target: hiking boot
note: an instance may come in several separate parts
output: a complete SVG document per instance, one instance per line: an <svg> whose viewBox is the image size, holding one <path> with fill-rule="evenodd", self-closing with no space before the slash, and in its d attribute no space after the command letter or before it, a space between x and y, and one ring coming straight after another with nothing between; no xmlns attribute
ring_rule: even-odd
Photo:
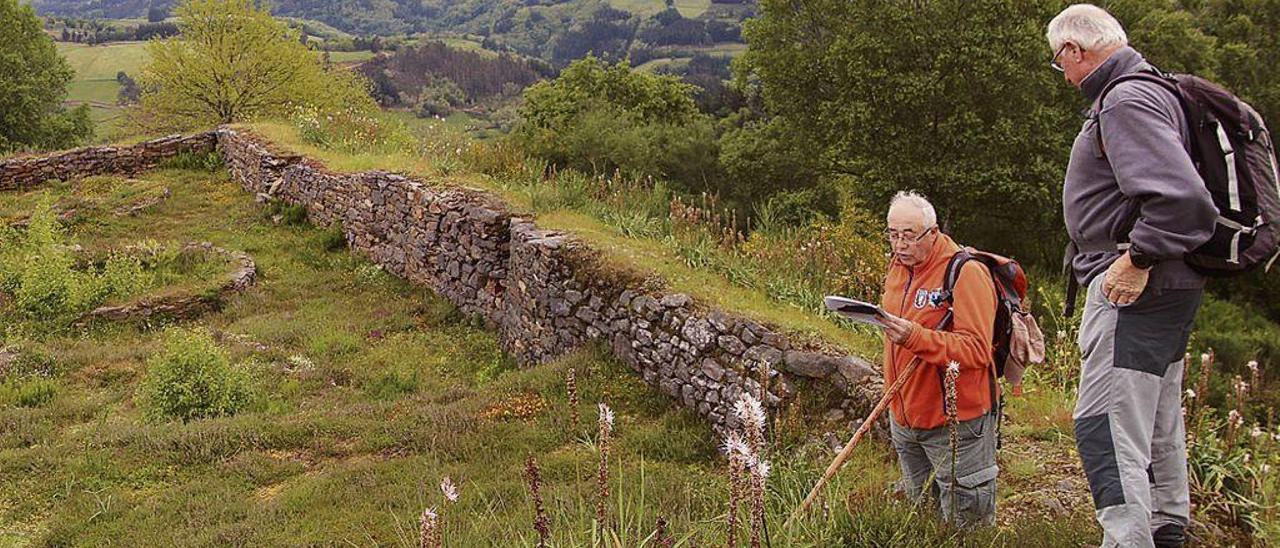
<svg viewBox="0 0 1280 548"><path fill-rule="evenodd" d="M1153 532L1153 540L1156 548L1182 548L1185 541L1185 537L1184 528L1180 524L1164 524Z"/></svg>

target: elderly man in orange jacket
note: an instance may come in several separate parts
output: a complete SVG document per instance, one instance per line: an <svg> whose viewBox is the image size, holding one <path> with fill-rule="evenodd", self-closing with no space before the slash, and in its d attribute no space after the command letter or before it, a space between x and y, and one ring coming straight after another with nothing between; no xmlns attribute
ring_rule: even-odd
<svg viewBox="0 0 1280 548"><path fill-rule="evenodd" d="M988 269L976 261L964 263L949 303L941 294L947 264L961 247L939 230L933 206L919 194L904 192L894 196L888 213L886 233L893 251L880 306L886 312L884 376L888 387L914 358L922 362L891 403L891 435L910 496L919 499L927 489L937 502L943 518L964 527L994 524L997 467L996 460L998 387L994 377L992 340L997 301L994 283ZM959 367L956 381L957 447L952 450L944 405L944 378L947 367ZM953 314L948 326L938 326L948 311Z"/></svg>

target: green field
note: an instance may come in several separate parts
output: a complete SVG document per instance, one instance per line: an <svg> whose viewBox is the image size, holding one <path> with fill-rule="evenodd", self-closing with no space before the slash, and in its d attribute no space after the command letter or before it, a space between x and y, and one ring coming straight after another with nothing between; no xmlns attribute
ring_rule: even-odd
<svg viewBox="0 0 1280 548"><path fill-rule="evenodd" d="M120 42L94 46L76 43L56 42L58 52L64 57L75 72L75 76L68 86L68 100L73 104L90 104L92 117L96 127L96 141L113 140L120 120L120 109L117 105L117 97L120 87L116 80L117 72L124 71L136 80L149 57L144 42Z"/></svg>
<svg viewBox="0 0 1280 548"><path fill-rule="evenodd" d="M374 57L373 53L369 51L354 51L350 52L340 51L333 51L329 53L331 61L335 63L357 63L365 61Z"/></svg>
<svg viewBox="0 0 1280 548"><path fill-rule="evenodd" d="M665 10L664 0L608 0L611 6L640 15L648 16ZM706 11L710 5L710 0L675 0L675 7L686 18L696 17Z"/></svg>

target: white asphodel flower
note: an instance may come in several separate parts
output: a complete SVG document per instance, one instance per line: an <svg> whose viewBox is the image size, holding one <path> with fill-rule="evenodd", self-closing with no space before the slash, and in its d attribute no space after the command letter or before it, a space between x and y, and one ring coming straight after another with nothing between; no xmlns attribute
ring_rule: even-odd
<svg viewBox="0 0 1280 548"><path fill-rule="evenodd" d="M739 420L746 424L763 429L766 421L765 413L759 400L749 394L743 393L735 406L735 410Z"/></svg>
<svg viewBox="0 0 1280 548"><path fill-rule="evenodd" d="M447 476L441 480L440 489L448 502L456 502L459 498L459 490L452 480Z"/></svg>
<svg viewBox="0 0 1280 548"><path fill-rule="evenodd" d="M771 468L770 464L767 460L760 459L755 463L755 467L758 474L762 478L768 478Z"/></svg>
<svg viewBox="0 0 1280 548"><path fill-rule="evenodd" d="M740 433L736 432L731 432L725 437L722 450L726 456L731 457L737 456L744 457L750 455L750 449Z"/></svg>
<svg viewBox="0 0 1280 548"><path fill-rule="evenodd" d="M1248 368L1254 373L1258 373L1259 363L1255 360L1251 360L1246 364Z"/></svg>
<svg viewBox="0 0 1280 548"><path fill-rule="evenodd" d="M600 421L610 428L612 428L614 421L614 413L605 403L599 403L599 411Z"/></svg>
<svg viewBox="0 0 1280 548"><path fill-rule="evenodd" d="M1195 391L1191 389L1187 389L1185 392L1185 397L1188 399L1195 399L1196 395Z"/></svg>
<svg viewBox="0 0 1280 548"><path fill-rule="evenodd" d="M957 361L953 360L948 363L947 367L948 371L954 374L958 374L960 371L960 365Z"/></svg>

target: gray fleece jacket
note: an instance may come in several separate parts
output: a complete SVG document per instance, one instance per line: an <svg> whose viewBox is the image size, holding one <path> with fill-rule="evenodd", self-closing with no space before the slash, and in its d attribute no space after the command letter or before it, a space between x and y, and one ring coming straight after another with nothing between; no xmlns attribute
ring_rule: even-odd
<svg viewBox="0 0 1280 548"><path fill-rule="evenodd" d="M1183 255L1207 241L1213 234L1217 211L1191 160L1187 122L1178 100L1171 92L1150 82L1130 81L1119 84L1108 93L1102 106L1095 104L1104 87L1118 76L1150 68L1139 52L1126 46L1117 51L1084 80L1080 87L1091 105L1088 118L1074 141L1063 188L1064 217L1070 238L1081 250L1071 262L1077 280L1084 286L1114 263L1119 251L1099 249L1125 239L1126 222L1136 217L1136 223L1126 240L1160 261L1153 267L1148 287L1159 289L1202 288L1205 278L1189 268L1182 260ZM1105 154L1097 141L1099 121Z"/></svg>

